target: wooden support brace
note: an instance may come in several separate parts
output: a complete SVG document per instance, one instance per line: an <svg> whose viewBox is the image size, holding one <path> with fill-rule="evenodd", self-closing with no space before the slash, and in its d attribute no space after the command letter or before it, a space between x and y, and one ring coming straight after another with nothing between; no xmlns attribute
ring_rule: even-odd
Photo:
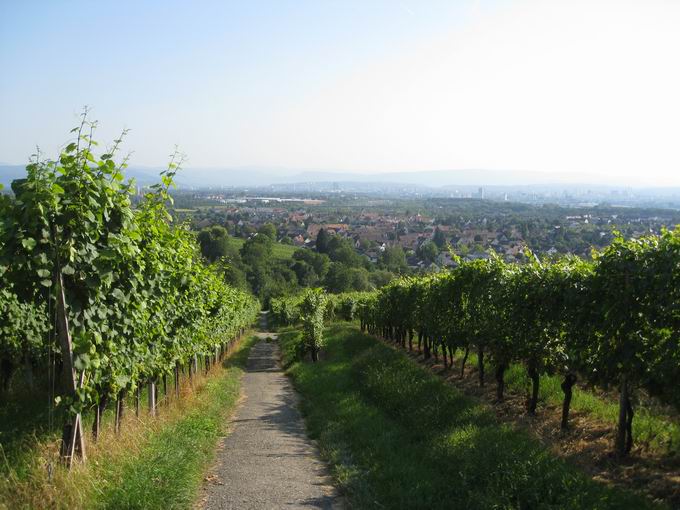
<svg viewBox="0 0 680 510"><path fill-rule="evenodd" d="M65 386L69 396L75 397L78 387L83 386L85 373L81 372L77 382L77 379L73 358L72 342L68 319L66 313L66 303L62 273L57 262L57 271L54 276L57 289L57 304L56 308L57 322L57 330L62 356L63 369L65 380ZM73 464L74 457L78 456L85 461L85 447L81 416L79 412L65 423L62 436L61 455L62 459L70 469Z"/></svg>
<svg viewBox="0 0 680 510"><path fill-rule="evenodd" d="M84 461L86 460L84 438L83 434L81 414L79 413L73 417L71 421L66 424L63 431L61 451L60 453L62 460L70 470L72 468L74 460L77 457Z"/></svg>

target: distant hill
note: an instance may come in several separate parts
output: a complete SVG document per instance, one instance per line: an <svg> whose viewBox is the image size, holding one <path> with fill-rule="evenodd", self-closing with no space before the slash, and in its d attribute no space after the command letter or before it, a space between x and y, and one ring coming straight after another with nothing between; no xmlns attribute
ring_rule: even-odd
<svg viewBox="0 0 680 510"><path fill-rule="evenodd" d="M621 183L608 182L597 176L572 173L550 173L508 170L487 170L475 169L374 173L356 173L336 171L298 170L279 168L253 167L237 167L233 168L183 168L175 179L181 188L220 187L240 187L321 183L388 184L432 188L447 188L481 186L547 186L568 187L576 185L601 186L626 186ZM135 179L142 186L153 184L159 181L158 175L163 168L143 167L131 167L126 170L126 177ZM20 165L0 165L0 183L8 186L13 180L24 176L24 167Z"/></svg>
<svg viewBox="0 0 680 510"><path fill-rule="evenodd" d="M292 178L298 178L301 182L338 181L408 184L413 184L432 187L454 186L519 185L554 183L566 182L568 178L537 172L533 172L465 169L460 170L423 171L362 174L347 173L303 172Z"/></svg>
<svg viewBox="0 0 680 510"><path fill-rule="evenodd" d="M405 184L438 188L446 186L537 185L585 182L595 183L593 176L577 174L552 174L537 172L506 170L477 170L473 169L455 170L401 172L379 173L358 173L309 170L301 171L286 169L251 167L205 169L186 168L180 175L178 180L188 186L198 187L203 186L263 186L279 184L297 184L337 182L342 183Z"/></svg>

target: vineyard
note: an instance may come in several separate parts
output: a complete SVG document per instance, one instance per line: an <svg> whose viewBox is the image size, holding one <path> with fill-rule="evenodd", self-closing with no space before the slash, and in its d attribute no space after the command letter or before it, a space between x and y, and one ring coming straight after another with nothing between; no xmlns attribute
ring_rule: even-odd
<svg viewBox="0 0 680 510"><path fill-rule="evenodd" d="M400 279L373 293L338 295L329 300L345 312L339 317L350 321L356 314L363 330L413 350L415 343L425 358L441 359L445 367L451 367L458 355L463 372L469 356L474 353L480 386L487 381L487 367L492 366L498 402L504 398L506 372L513 363L523 366L531 383L526 409L529 416L537 412L541 377L547 374L561 377L563 397L561 427L567 430L574 386L579 381L607 392L617 391L618 397L618 423L614 448L617 456L624 458L633 448L633 421L637 403L643 399L659 408L680 410L676 381L680 376L680 295L680 231L666 231L661 235L626 241L619 237L590 263L574 257L551 262L531 256L532 262L524 265L508 264L497 258L459 263L455 269L430 276ZM296 322L301 312L293 298L272 303L272 310L280 324ZM677 452L677 444L666 444L666 449Z"/></svg>
<svg viewBox="0 0 680 510"><path fill-rule="evenodd" d="M170 210L175 175L183 162L176 153L160 181L140 196L133 182L124 179L125 163L114 163L122 137L108 151L95 156L94 125L85 118L57 161L43 160L38 153L27 168L27 178L12 183L12 194L0 194L0 400L9 397L20 373L47 390L49 430L63 418L60 456L66 467L86 457L86 436L98 441L105 411L113 409L115 434L120 433L127 406L132 402L138 415L142 396L148 397L148 409L154 417L161 385L167 396L169 379L179 400L181 377L196 378L200 364L206 371L218 364L259 314L260 304L252 295L227 285L221 264L205 263L195 236L185 224L176 224ZM618 237L589 261L574 257L542 260L527 251L528 264L510 264L497 257L471 261L456 260L455 270L395 280L376 291L333 294L310 288L298 295L271 299L271 318L277 326L301 326L283 345L283 358L309 358L317 368L329 359L327 321L358 321L362 331L452 368L456 360L462 380L467 364L475 364L479 387L493 379L497 403L506 399L506 376L520 366L530 383L525 413L532 417L541 411L539 393L546 376L558 378L561 391L561 429L569 430L571 405L578 384L596 390L619 406L614 448L617 460L628 456L634 447L634 419L643 406L665 417L678 415L680 400L676 382L680 374L680 230L629 240ZM362 377L344 381L356 391L387 396L376 399L382 407L400 407L400 395L424 393L412 381L427 380L438 396L427 410L442 427L459 398L384 350L371 348L381 359L352 359L344 364ZM672 424L673 432L661 440L668 458L678 455L678 427ZM348 336L357 352L366 348L365 339ZM392 367L383 380L372 379L385 363ZM343 355L341 336L335 331L334 350ZM219 424L221 411L215 406L213 420ZM84 422L92 423L91 435L84 433Z"/></svg>
<svg viewBox="0 0 680 510"><path fill-rule="evenodd" d="M57 161L43 160L38 153L27 168L27 177L12 184L13 195L0 195L0 387L5 395L18 370L47 377L51 416L66 416L60 456L68 466L78 457L85 458L84 414L94 415L92 433L96 441L104 409L114 407L116 431L121 427L126 397L134 395L138 411L143 387L148 395L150 412L155 411L159 382L167 389L167 378L173 380L178 397L180 373L196 374L200 360L206 370L221 359L235 339L254 322L261 306L252 296L228 286L217 269L202 262L195 237L185 226L174 224L168 209L173 179L182 162L176 153L160 181L139 198L134 183L124 180L125 163L114 163L122 137L106 152L95 156L97 144L92 138L95 126L84 117L81 125L73 130L76 140L66 146Z"/></svg>

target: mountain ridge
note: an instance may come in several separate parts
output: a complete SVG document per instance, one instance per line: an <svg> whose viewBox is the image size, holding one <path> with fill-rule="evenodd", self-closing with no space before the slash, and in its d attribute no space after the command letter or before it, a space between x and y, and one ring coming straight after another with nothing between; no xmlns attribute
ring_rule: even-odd
<svg viewBox="0 0 680 510"><path fill-rule="evenodd" d="M180 170L176 180L180 187L250 187L289 184L336 183L410 185L429 188L448 188L478 186L557 186L626 187L647 188L649 187L622 183L612 183L601 177L572 173L551 173L511 170L489 170L471 169L373 173L357 173L341 171L306 170L298 171L280 168L263 167L203 168L187 168ZM161 167L150 167L132 166L125 170L126 177L134 178L142 187L159 181L159 173L165 168ZM0 183L8 187L14 179L22 178L25 174L25 167L21 165L8 165L0 164Z"/></svg>

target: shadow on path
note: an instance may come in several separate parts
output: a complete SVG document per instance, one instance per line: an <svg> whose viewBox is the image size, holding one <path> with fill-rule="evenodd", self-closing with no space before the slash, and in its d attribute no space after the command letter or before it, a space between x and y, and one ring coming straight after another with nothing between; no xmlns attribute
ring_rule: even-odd
<svg viewBox="0 0 680 510"><path fill-rule="evenodd" d="M223 440L215 467L211 470L204 492L204 509L247 509L310 508L332 509L341 508L341 503L315 448L307 436L302 418L297 408L298 398L290 382L278 365L279 351L277 343L263 340L268 337L275 338L276 334L266 332L267 318L264 312L259 322L265 331L258 334L262 340L251 348L243 380L244 402L230 422L232 432Z"/></svg>

